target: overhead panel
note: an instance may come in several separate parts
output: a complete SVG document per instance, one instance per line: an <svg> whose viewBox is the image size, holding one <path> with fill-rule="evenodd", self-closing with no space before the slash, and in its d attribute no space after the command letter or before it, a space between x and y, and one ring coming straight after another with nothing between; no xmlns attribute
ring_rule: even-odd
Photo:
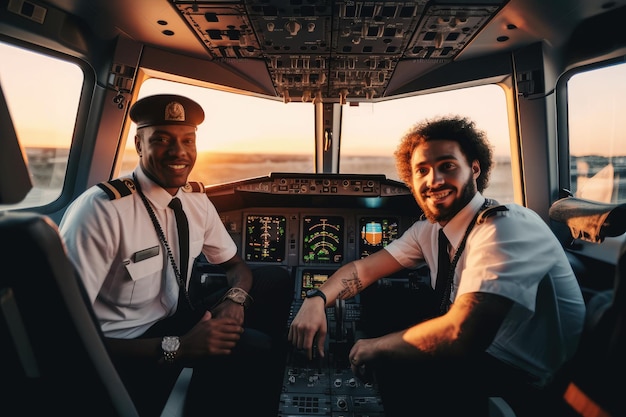
<svg viewBox="0 0 626 417"><path fill-rule="evenodd" d="M336 4L336 19L334 27L333 49L330 66L330 84L329 95L345 100L346 96L370 99L383 96L387 85L398 61L402 56L408 45L423 13L426 0L421 1L375 2L366 1L360 2L343 1Z"/></svg>
<svg viewBox="0 0 626 417"><path fill-rule="evenodd" d="M261 49L251 24L244 5L239 3L190 2L175 2L177 7L189 25L214 59L233 58L258 58L262 56Z"/></svg>
<svg viewBox="0 0 626 417"><path fill-rule="evenodd" d="M184 1L171 0L206 49L211 58L216 60L239 59L263 60L277 94L286 102L292 101L345 103L349 101L367 101L384 96L397 64L402 60L424 60L443 63L453 60L501 7L507 1L495 0L472 3L460 0L443 3L425 0L407 1L305 0L246 0L234 2Z"/></svg>
<svg viewBox="0 0 626 417"><path fill-rule="evenodd" d="M331 0L308 2L296 0L287 1L275 0L251 0L246 2L253 26L263 48L265 59L276 89L285 101L290 101L292 97L305 101L312 101L327 96L329 81L329 62L332 55L331 45L333 33L332 23L333 9Z"/></svg>
<svg viewBox="0 0 626 417"><path fill-rule="evenodd" d="M451 60L459 54L480 31L489 20L499 9L501 5L476 5L466 4L444 5L433 4L428 7L425 12L420 24L415 32L414 36L404 54L404 58L418 58L430 60Z"/></svg>

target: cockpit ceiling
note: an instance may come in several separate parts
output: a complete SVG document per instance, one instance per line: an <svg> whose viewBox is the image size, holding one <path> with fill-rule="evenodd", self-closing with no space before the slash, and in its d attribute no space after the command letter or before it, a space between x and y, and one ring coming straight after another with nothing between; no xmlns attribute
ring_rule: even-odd
<svg viewBox="0 0 626 417"><path fill-rule="evenodd" d="M248 0L233 2L196 1L171 0L213 59L226 61L239 59L260 60L265 63L277 94L286 102L299 99L306 102L329 101L345 104L347 100L359 101L384 97L397 64L401 61L414 61L432 65L442 65L455 59L496 13L503 7L507 0L490 0L474 3L461 0L452 0L445 3L422 0L412 1L294 0Z"/></svg>

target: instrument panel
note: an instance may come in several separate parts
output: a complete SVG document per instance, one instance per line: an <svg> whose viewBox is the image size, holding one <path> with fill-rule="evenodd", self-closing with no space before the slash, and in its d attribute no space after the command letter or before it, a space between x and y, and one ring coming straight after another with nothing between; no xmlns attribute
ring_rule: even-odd
<svg viewBox="0 0 626 417"><path fill-rule="evenodd" d="M339 266L356 259L365 257L383 248L396 239L411 225L415 218L379 212L375 214L342 208L330 209L284 208L280 213L275 209L258 207L250 211L246 210L221 212L221 217L238 246L243 257L252 267L256 264L275 264L287 266Z"/></svg>
<svg viewBox="0 0 626 417"><path fill-rule="evenodd" d="M408 188L401 182L386 179L384 175L271 173L271 175L208 187L206 193L217 209L225 226L237 244L244 259L251 264L277 264L292 267L300 265L341 265L379 250L395 239L421 216L421 211Z"/></svg>

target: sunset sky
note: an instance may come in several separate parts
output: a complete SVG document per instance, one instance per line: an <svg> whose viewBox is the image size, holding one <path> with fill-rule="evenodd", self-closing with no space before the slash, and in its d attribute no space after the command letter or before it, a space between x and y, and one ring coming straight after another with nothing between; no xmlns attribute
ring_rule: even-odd
<svg viewBox="0 0 626 417"><path fill-rule="evenodd" d="M170 83L157 80L148 80L140 92L140 97L160 93L182 94L197 100L207 112L207 119L198 129L199 147L206 150L232 151L232 144L236 144L241 149L258 152L281 153L309 153L313 152L314 116L313 104L296 102L286 104L281 101L264 100L254 97L242 97L219 91L209 91L191 86ZM372 104L363 102L357 107L345 105L343 111L342 152L354 154L391 155L390 149L394 148L406 130L423 118L452 113L459 113L475 120L478 126L486 130L493 142L499 140L499 146L509 146L503 90L496 86L488 86L459 92L444 93L426 97L415 97ZM134 125L129 134L134 135Z"/></svg>

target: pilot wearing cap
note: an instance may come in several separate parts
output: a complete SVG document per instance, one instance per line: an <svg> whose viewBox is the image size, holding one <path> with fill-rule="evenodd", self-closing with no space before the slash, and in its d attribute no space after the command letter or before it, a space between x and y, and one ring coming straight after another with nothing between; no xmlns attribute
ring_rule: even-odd
<svg viewBox="0 0 626 417"><path fill-rule="evenodd" d="M196 127L204 121L205 114L201 106L196 102L186 97L178 95L162 94L145 97L141 99L134 104L130 111L131 120L136 123L138 129L145 127L159 125L186 125Z"/></svg>
<svg viewBox="0 0 626 417"><path fill-rule="evenodd" d="M196 127L204 121L205 113L198 103L184 96L168 94L157 94L140 99L130 108L130 117L137 125L135 145L139 158L139 163L130 175L97 184L77 198L70 206L60 224L61 231L68 245L70 255L78 267L105 336L116 338L135 338L140 336L156 323L174 313L178 309L179 281L187 284L192 271L193 260L202 252L212 264L221 264L237 256L236 245L224 227L214 206L204 192L204 186L199 182L187 181L196 160ZM180 259L180 247L176 217L170 204L174 197L179 199L189 224L188 253L185 259ZM239 284L246 292L251 288L251 278L246 271Z"/></svg>
<svg viewBox="0 0 626 417"><path fill-rule="evenodd" d="M196 142L197 126L204 121L205 113L197 102L180 95L160 94L142 98L131 107L130 116L137 126L135 145L140 163L129 176L100 183L88 189L71 204L60 223L60 230L70 257L78 270L103 332L110 344L114 362L142 416L158 416L173 382L171 369L179 364L220 355L221 361L236 347L243 331L245 311L254 298L256 312L263 311L262 295L255 292L250 297L253 279L252 272L238 253L236 244L225 228L216 209L205 193L202 183L187 181L197 157ZM220 265L225 271L230 290L199 306L191 303L188 287L194 260L202 254L212 265ZM179 200L188 223L188 230L181 229L172 201ZM287 289L291 279L283 269L271 275L273 286L282 281ZM266 324L277 328L260 331L282 335L285 322L265 320ZM288 317L291 293L285 291L284 319ZM211 367L206 374L218 380L223 376ZM235 355L233 367L245 361ZM281 292L268 286L274 297ZM218 354L207 347L220 346ZM137 360L139 355L148 360Z"/></svg>

